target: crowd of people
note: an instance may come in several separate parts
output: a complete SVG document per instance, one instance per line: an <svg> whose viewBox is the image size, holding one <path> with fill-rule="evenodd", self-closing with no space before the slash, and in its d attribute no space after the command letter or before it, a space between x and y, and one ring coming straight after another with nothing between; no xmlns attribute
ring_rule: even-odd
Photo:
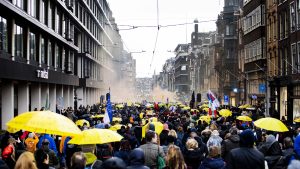
<svg viewBox="0 0 300 169"><path fill-rule="evenodd" d="M51 135L43 133L37 133L25 131L21 131L14 133L10 133L6 131L0 136L0 143L1 153L0 168L13 169L56 169L60 168L75 169L268 169L300 169L300 126L296 123L292 123L284 122L289 129L288 132L279 133L258 128L251 122L237 120L235 117L241 114L243 110L232 107L233 116L225 117L218 116L209 121L199 120L200 116L208 114L200 108L191 110L181 109L181 106L172 106L171 109L169 105L148 107L144 105L134 106L126 105L120 109L113 105L113 115L121 119L121 127L117 132L124 137L120 142L92 145L81 145L67 144L71 137ZM105 110L105 105L95 105L91 107L86 107L80 106L76 111L71 108L61 111L57 111L75 122L77 119L85 119L89 124L85 123L81 126L79 126L82 131L90 128L104 128L109 129L115 122L108 124L104 124L102 118L94 118L100 114L104 114ZM163 130L158 132L157 127L153 122L159 122L163 124ZM252 110L252 117L259 118L263 115ZM88 158L87 153L93 154L96 158L92 160ZM146 130L143 135L143 126L147 125Z"/></svg>

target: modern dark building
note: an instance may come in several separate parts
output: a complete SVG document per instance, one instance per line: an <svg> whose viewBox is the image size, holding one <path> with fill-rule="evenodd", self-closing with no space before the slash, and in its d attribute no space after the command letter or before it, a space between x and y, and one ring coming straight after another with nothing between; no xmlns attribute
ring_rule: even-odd
<svg viewBox="0 0 300 169"><path fill-rule="evenodd" d="M5 129L5 123L12 118L20 113L44 107L48 108L53 111L76 105L90 105L97 102L102 94L108 90L108 84L114 76L114 71L112 68L113 49L105 46L111 46L120 40L120 36L117 30L117 26L113 22L112 13L106 1L102 0L97 1L91 0L84 0L80 1L74 0L0 0L0 86L1 124L1 128Z"/></svg>

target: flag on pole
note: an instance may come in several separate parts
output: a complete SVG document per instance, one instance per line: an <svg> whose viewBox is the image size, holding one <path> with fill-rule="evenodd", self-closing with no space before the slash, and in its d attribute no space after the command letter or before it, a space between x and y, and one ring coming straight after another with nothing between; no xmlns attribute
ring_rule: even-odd
<svg viewBox="0 0 300 169"><path fill-rule="evenodd" d="M108 124L109 123L112 121L113 116L112 112L112 108L110 98L110 92L106 94L107 101L106 106L106 110L104 115L103 122Z"/></svg>
<svg viewBox="0 0 300 169"><path fill-rule="evenodd" d="M220 104L218 100L215 95L210 91L212 90L208 90L207 95L207 97L208 99L215 108L220 107Z"/></svg>

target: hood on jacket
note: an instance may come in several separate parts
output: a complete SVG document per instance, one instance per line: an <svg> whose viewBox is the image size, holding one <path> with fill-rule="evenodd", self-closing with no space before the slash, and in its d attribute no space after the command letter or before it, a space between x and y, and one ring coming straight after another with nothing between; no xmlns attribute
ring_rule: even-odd
<svg viewBox="0 0 300 169"><path fill-rule="evenodd" d="M138 148L136 148L133 150L132 151L129 156L129 163L131 166L134 165L144 165L145 161L144 153L142 149Z"/></svg>
<svg viewBox="0 0 300 169"><path fill-rule="evenodd" d="M228 138L231 142L235 143L239 143L240 139L239 135L232 135Z"/></svg>
<svg viewBox="0 0 300 169"><path fill-rule="evenodd" d="M221 169L225 168L225 162L220 158L207 158L205 159L204 159L201 165L200 169L208 169L206 168L213 169Z"/></svg>

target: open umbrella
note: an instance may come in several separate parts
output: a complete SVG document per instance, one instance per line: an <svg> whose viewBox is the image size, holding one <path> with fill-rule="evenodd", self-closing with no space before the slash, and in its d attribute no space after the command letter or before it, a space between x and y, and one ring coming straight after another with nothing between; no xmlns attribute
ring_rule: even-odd
<svg viewBox="0 0 300 169"><path fill-rule="evenodd" d="M297 118L296 119L295 117L294 122L299 123L300 121L300 117Z"/></svg>
<svg viewBox="0 0 300 169"><path fill-rule="evenodd" d="M209 108L207 107L206 107L202 109L206 112L209 112Z"/></svg>
<svg viewBox="0 0 300 169"><path fill-rule="evenodd" d="M30 112L26 112L22 114L17 116L5 124L10 128L13 129L24 130L37 133L42 133L59 135L64 136L73 136L77 135L81 133L80 129L77 127L75 123L68 118L62 115L49 111L34 111Z"/></svg>
<svg viewBox="0 0 300 169"><path fill-rule="evenodd" d="M211 120L211 117L207 115L203 116L202 115L199 119L199 120L204 121L205 121L209 124Z"/></svg>
<svg viewBox="0 0 300 169"><path fill-rule="evenodd" d="M104 118L104 114L99 114L91 116L91 118Z"/></svg>
<svg viewBox="0 0 300 169"><path fill-rule="evenodd" d="M70 144L84 145L87 144L101 144L120 141L123 137L121 135L114 131L107 129L87 129L89 130L85 130L79 135L75 136L67 143Z"/></svg>
<svg viewBox="0 0 300 169"><path fill-rule="evenodd" d="M236 119L243 121L252 121L252 119L248 116L238 116Z"/></svg>
<svg viewBox="0 0 300 169"><path fill-rule="evenodd" d="M122 118L118 117L113 117L112 121L122 122L120 121L122 121Z"/></svg>
<svg viewBox="0 0 300 169"><path fill-rule="evenodd" d="M117 108L121 109L125 107L124 106L123 104L117 104L116 107Z"/></svg>
<svg viewBox="0 0 300 169"><path fill-rule="evenodd" d="M78 126L83 126L84 123L86 123L89 128L90 126L90 125L89 121L88 121L84 119L79 119L81 120L78 120L74 123Z"/></svg>
<svg viewBox="0 0 300 169"><path fill-rule="evenodd" d="M219 112L219 114L223 117L225 117L232 116L232 112L230 110L226 109L221 109Z"/></svg>
<svg viewBox="0 0 300 169"><path fill-rule="evenodd" d="M84 153L84 154L86 158L86 165L90 165L94 163L95 160L96 162L97 158L95 155L95 154L88 152L89 153Z"/></svg>
<svg viewBox="0 0 300 169"><path fill-rule="evenodd" d="M263 129L271 131L284 132L288 131L288 129L285 125L284 123L283 123L279 120L274 118L268 117L264 118L262 118L258 120L255 121L254 124L256 126Z"/></svg>
<svg viewBox="0 0 300 169"><path fill-rule="evenodd" d="M192 109L188 106L186 106L181 109L183 110L188 110Z"/></svg>
<svg viewBox="0 0 300 169"><path fill-rule="evenodd" d="M155 132L159 134L158 135L160 134L163 129L163 124L160 122L151 122L149 123L148 123L144 126L142 128L142 137L145 137L146 130L150 127L149 126L150 123L154 125L155 127Z"/></svg>
<svg viewBox="0 0 300 169"><path fill-rule="evenodd" d="M109 129L113 131L117 131L118 130L122 128L120 127L124 126L120 124L116 124L112 126L109 128Z"/></svg>

